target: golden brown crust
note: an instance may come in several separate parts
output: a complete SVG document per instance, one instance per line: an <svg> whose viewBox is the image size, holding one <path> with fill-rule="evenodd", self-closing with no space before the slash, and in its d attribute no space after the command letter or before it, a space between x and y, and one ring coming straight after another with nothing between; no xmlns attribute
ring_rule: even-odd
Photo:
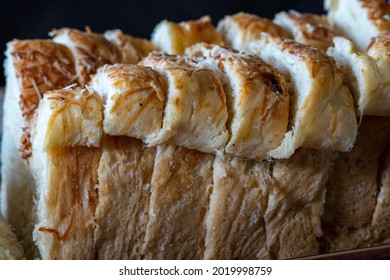
<svg viewBox="0 0 390 280"><path fill-rule="evenodd" d="M325 65L330 66L334 73L337 69L336 65L335 60L327 55L322 51L316 48L301 44L289 39L280 38L276 37L267 37L272 39L275 43L275 44L279 45L282 50L298 57L302 60L311 65L312 77L318 76L319 69Z"/></svg>
<svg viewBox="0 0 390 280"><path fill-rule="evenodd" d="M370 20L371 20L379 30L386 31L390 31L390 4L388 1L384 0L359 0L363 8L367 9L369 21Z"/></svg>
<svg viewBox="0 0 390 280"><path fill-rule="evenodd" d="M287 28L291 29L294 37L294 40L298 42L320 48L325 50L332 45L332 40L336 33L331 29L326 16L322 16L306 13L302 14L295 12L282 12L277 15L275 19L276 23L283 25ZM285 19L285 24L280 24L284 17Z"/></svg>
<svg viewBox="0 0 390 280"><path fill-rule="evenodd" d="M156 50L156 48L152 42L146 39L134 37L123 33L121 30L114 30L105 32L105 35L109 40L114 42L122 51L122 63L128 63L132 64L137 62L146 56L151 52ZM133 51L135 52L136 58L132 57L133 55ZM114 39L112 41L108 38Z"/></svg>
<svg viewBox="0 0 390 280"><path fill-rule="evenodd" d="M45 93L50 90L62 88L71 84L77 82L72 53L66 47L48 40L29 40L23 41L15 40L8 44L9 62L13 64L16 78L20 88L20 109L26 122L26 126L23 130L20 150L24 159L31 157L30 129L30 122L39 103Z"/></svg>
<svg viewBox="0 0 390 280"><path fill-rule="evenodd" d="M214 26L209 16L205 16L197 20L192 20L184 22L176 23L164 20L158 25L156 27L152 35L152 40L159 50L172 54L183 55L185 48L199 42L202 42L214 44L223 45L224 43L220 36L216 31Z"/></svg>
<svg viewBox="0 0 390 280"><path fill-rule="evenodd" d="M256 15L241 12L230 17L236 24L248 34L259 34L262 32L269 33L270 35L288 38L289 36L281 27L275 24L269 19L260 17Z"/></svg>
<svg viewBox="0 0 390 280"><path fill-rule="evenodd" d="M383 32L377 36L372 38L370 43L367 49L367 52L371 52L369 51L372 50L376 48L383 48L381 47L389 48L390 46L390 32ZM390 56L390 51L388 51L383 54L383 55L388 56ZM386 50L388 50L387 48Z"/></svg>
<svg viewBox="0 0 390 280"><path fill-rule="evenodd" d="M217 30L221 35L226 44L231 47L239 50L244 49L248 49L250 42L261 37L261 33L267 33L273 36L288 38L292 37L283 29L283 28L274 23L270 19L264 18L251 14L241 12L231 16L227 16L221 20L218 24Z"/></svg>
<svg viewBox="0 0 390 280"><path fill-rule="evenodd" d="M80 85L85 85L89 82L91 74L94 74L97 69L105 64L112 64L122 62L122 55L118 47L109 41L101 34L92 33L89 29L87 32L82 32L78 30L69 28L62 28L64 29L53 30L50 35L55 36L54 40L67 45L72 51L75 58L76 68L79 77ZM64 41L59 38L65 35Z"/></svg>
<svg viewBox="0 0 390 280"><path fill-rule="evenodd" d="M192 20L184 22L179 23L178 26L180 28L180 32L188 34L185 38L187 42L186 42L185 46L189 46L197 42L203 42L212 44L223 45L223 42L219 35L215 30L214 26L209 16L205 16L197 20Z"/></svg>

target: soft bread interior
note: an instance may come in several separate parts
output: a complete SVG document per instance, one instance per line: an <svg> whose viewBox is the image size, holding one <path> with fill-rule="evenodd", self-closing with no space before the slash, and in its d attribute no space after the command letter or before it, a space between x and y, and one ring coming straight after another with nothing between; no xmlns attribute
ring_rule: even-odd
<svg viewBox="0 0 390 280"><path fill-rule="evenodd" d="M114 66L106 65L98 69L97 73L93 78L90 84L101 96L104 103L104 121L103 125L105 134L116 136L124 135L142 140L148 143L150 138L159 132L162 126L163 116L166 99L166 88L164 79L159 73L147 67L136 65L115 64Z"/></svg>

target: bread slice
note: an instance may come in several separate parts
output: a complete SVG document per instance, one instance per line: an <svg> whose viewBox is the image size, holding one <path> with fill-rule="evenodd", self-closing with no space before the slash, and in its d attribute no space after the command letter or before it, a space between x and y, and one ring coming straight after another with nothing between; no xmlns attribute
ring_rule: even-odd
<svg viewBox="0 0 390 280"><path fill-rule="evenodd" d="M389 69L380 69L378 66L379 61L387 59L387 62L382 65L389 65L390 61L386 54L390 53L390 45L386 45L373 42L371 53L381 53L377 56L378 62L366 53L357 52L353 44L349 39L341 37L334 37L334 47L328 49L328 55L332 56L343 69L345 73L345 82L352 91L357 112L360 116L367 115L374 115L383 116L390 115L390 87L388 84L390 80L388 73L390 73L390 68L386 66ZM387 42L390 42L390 36L387 36Z"/></svg>
<svg viewBox="0 0 390 280"><path fill-rule="evenodd" d="M223 157L217 156L214 161L213 172L214 187L210 199L209 208L206 222L207 232L205 240L205 259L217 259L221 260L230 259L268 259L269 257L266 245L266 231L264 217L268 203L268 185L266 181L268 174L268 161L259 162L227 156Z"/></svg>
<svg viewBox="0 0 390 280"><path fill-rule="evenodd" d="M234 49L240 50L249 48L249 45L252 41L260 38L260 34L264 32L274 36L277 36L286 38L290 38L290 35L279 26L268 19L264 18L251 14L241 12L230 16L226 16L218 23L217 30L223 39L226 44Z"/></svg>
<svg viewBox="0 0 390 280"><path fill-rule="evenodd" d="M144 242L143 253L144 259L203 259L205 247L204 241L206 233L205 218L208 209L209 199L213 183L213 167L214 156L196 151L178 147L161 145L157 147L157 151L150 190L151 194L150 200L149 217Z"/></svg>
<svg viewBox="0 0 390 280"><path fill-rule="evenodd" d="M332 46L333 44L332 40L335 35L336 37L336 32L332 30L329 24L326 16L321 16L313 14L304 13L304 14L294 11L290 11L288 12L281 12L276 14L273 22L280 26L297 42L315 47L326 51L328 47Z"/></svg>
<svg viewBox="0 0 390 280"><path fill-rule="evenodd" d="M359 129L359 134L355 145L350 153L340 153L338 158L334 164L334 170L331 175L327 184L327 192L326 197L325 212L322 223L324 232L324 251L331 251L346 250L366 246L371 243L371 231L370 226L377 203L377 194L379 190L382 192L379 196L385 198L386 187L377 185L380 180L380 169L381 156L390 142L390 119L381 117L364 117Z"/></svg>
<svg viewBox="0 0 390 280"><path fill-rule="evenodd" d="M73 58L69 50L65 47L48 40L29 40L23 41L15 40L7 44L5 68L6 76L6 89L4 102L3 129L1 153L1 213L7 221L15 230L17 238L22 242L27 258L34 258L40 256L32 240L33 223L32 218L34 183L26 160L31 156L30 129L30 121L43 95L49 90L64 87L77 81L75 74Z"/></svg>
<svg viewBox="0 0 390 280"><path fill-rule="evenodd" d="M289 99L288 86L284 77L278 70L254 55L239 53L220 46L199 43L187 49L185 53L191 56L198 56L199 64L213 70L217 75L222 83L226 97L229 115L228 128L230 136L225 149L227 153L242 157L259 160L268 159L268 152L279 146L287 130L289 110Z"/></svg>
<svg viewBox="0 0 390 280"><path fill-rule="evenodd" d="M15 235L2 217L0 215L0 260L17 260L24 259L24 255L22 247L18 242Z"/></svg>
<svg viewBox="0 0 390 280"><path fill-rule="evenodd" d="M320 50L288 40L262 33L262 39L250 43L250 50L278 68L290 81L291 86L290 109L290 130L286 135L280 146L269 153L274 158L289 158L297 148L302 147L332 151L350 151L355 141L357 133L357 122L352 98L348 89L343 83L343 74L336 66L334 61Z"/></svg>
<svg viewBox="0 0 390 280"><path fill-rule="evenodd" d="M203 152L212 153L223 150L225 146L228 136L226 124L228 117L225 95L221 84L217 77L211 70L199 66L196 61L184 57L170 56L159 53L153 53L141 61L141 65L148 66L153 68L163 75L168 86L167 101L164 111L164 115L162 128L153 138L148 141L149 146L163 143L167 144L180 146L191 149L195 149Z"/></svg>
<svg viewBox="0 0 390 280"><path fill-rule="evenodd" d="M154 163L156 148L147 148L141 141L127 137L112 137L106 136L102 145L102 154L99 165L99 177L98 200L95 215L96 222L95 237L95 244L98 259L141 259L143 242L147 224L149 211L150 187Z"/></svg>
<svg viewBox="0 0 390 280"><path fill-rule="evenodd" d="M96 189L98 182L98 169L101 153L99 146L102 135L102 105L99 97L96 93L81 89L65 89L48 92L41 101L33 122L31 139L33 152L30 163L36 186L36 205L37 221L34 232L34 238L43 259L92 259L96 257L94 241L94 219L97 200Z"/></svg>
<svg viewBox="0 0 390 280"><path fill-rule="evenodd" d="M390 145L388 144L385 152L381 155L380 164L378 175L377 188L377 198L375 210L372 219L371 223L372 233L372 238L371 242L374 244L389 244L390 240Z"/></svg>
<svg viewBox="0 0 390 280"><path fill-rule="evenodd" d="M152 41L158 50L170 54L183 55L185 48L199 42L223 45L223 42L219 35L216 31L210 17L209 16L205 16L197 20L193 20L185 22L176 23L165 20L158 24L155 28L152 34Z"/></svg>
<svg viewBox="0 0 390 280"><path fill-rule="evenodd" d="M318 239L322 236L321 221L321 217L324 211L326 184L331 166L337 154L328 152L308 149L299 149L289 159L275 160L271 165L269 171L268 190L269 194L267 210L264 216L266 228L266 244L270 258L279 259L294 258L319 254L320 245Z"/></svg>
<svg viewBox="0 0 390 280"><path fill-rule="evenodd" d="M371 38L376 36L385 31L390 31L390 5L388 1L378 0L325 0L325 8L328 12L329 22L337 29L340 34L351 38L356 46L358 51L364 51L369 46Z"/></svg>
<svg viewBox="0 0 390 280"><path fill-rule="evenodd" d="M126 49L120 49L113 43L109 42L102 34L92 33L88 28L87 32L82 32L76 29L66 28L54 30L50 33L53 37L54 35L53 41L66 46L71 50L75 59L76 71L81 86L86 85L90 80L90 75L94 74L99 67L106 64L122 63L123 57L128 58L132 54L124 55L122 54Z"/></svg>
<svg viewBox="0 0 390 280"><path fill-rule="evenodd" d="M136 65L114 64L116 65L106 65L98 69L90 84L100 95L105 104L103 128L105 133L110 135L117 136L124 135L143 140L147 143L158 133L162 126L165 103L167 98L165 81L159 73L148 67Z"/></svg>
<svg viewBox="0 0 390 280"><path fill-rule="evenodd" d="M150 41L145 39L139 38L124 34L122 31L117 29L118 30L110 30L105 32L104 35L108 40L112 42L119 47L122 51L122 63L129 64L135 64L139 62L143 58L156 49L154 45Z"/></svg>

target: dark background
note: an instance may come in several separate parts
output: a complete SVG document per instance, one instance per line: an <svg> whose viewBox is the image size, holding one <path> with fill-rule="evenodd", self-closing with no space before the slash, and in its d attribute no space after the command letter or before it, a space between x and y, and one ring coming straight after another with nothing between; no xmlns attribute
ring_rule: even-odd
<svg viewBox="0 0 390 280"><path fill-rule="evenodd" d="M274 14L282 10L293 9L302 12L323 13L323 0L269 0L265 1L255 0L238 0L230 1L214 0L182 1L176 0L172 1L140 0L136 1L100 0L92 1L60 0L56 1L40 0L29 1L17 0L0 0L0 50L4 54L7 42L15 38L20 39L29 39L48 38L48 32L54 28L71 27L82 29L88 24L94 32L104 32L105 30L118 28L129 34L140 37L149 38L156 24L165 19L173 21L180 21L199 18L204 15L210 15L215 24L225 15L230 15L242 11L256 14L264 17L273 18ZM0 85L4 85L4 76L3 71L1 67L0 76ZM1 55L1 60L4 61L4 55Z"/></svg>

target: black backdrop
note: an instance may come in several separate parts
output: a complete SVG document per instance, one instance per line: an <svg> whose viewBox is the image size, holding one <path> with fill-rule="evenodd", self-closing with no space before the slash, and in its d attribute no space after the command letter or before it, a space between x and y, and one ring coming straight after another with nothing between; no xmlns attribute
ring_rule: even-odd
<svg viewBox="0 0 390 280"><path fill-rule="evenodd" d="M108 29L118 28L129 34L141 37L149 38L154 26L164 19L179 21L198 18L204 15L210 15L215 23L225 15L232 14L241 11L253 13L264 17L273 18L274 14L282 10L292 9L302 12L323 13L323 0L239 0L230 1L212 0L186 1L175 0L171 1L141 0L136 1L102 0L91 1L61 0L54 1L44 0L25 1L21 0L0 0L0 49L4 53L6 43L14 38L20 39L41 38L48 38L47 34L52 28L71 27L82 29L88 24L94 32L103 32ZM0 85L4 84L4 76L1 70L0 77Z"/></svg>

